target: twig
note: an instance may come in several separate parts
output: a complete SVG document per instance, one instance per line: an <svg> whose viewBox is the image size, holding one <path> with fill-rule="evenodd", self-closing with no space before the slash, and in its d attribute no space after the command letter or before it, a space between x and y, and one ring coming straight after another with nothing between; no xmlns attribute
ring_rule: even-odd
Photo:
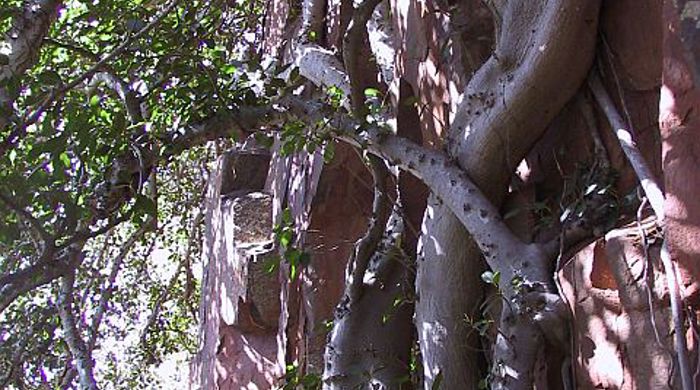
<svg viewBox="0 0 700 390"><path fill-rule="evenodd" d="M650 321L652 326L657 343L663 348L665 347L661 340L660 334L656 323L653 300L654 302L653 280L650 280L653 271L651 259L649 255L647 237L641 222L642 218L642 211L648 200L644 198L638 209L636 222L639 233L642 240L643 253L645 260L645 266L643 274L643 278L645 282L647 293L647 302L649 306Z"/></svg>
<svg viewBox="0 0 700 390"><path fill-rule="evenodd" d="M46 230L43 226L41 222L30 213L22 207L17 204L11 199L2 193L0 193L0 199L7 207L15 212L31 226L40 236L44 242L46 246L53 246L55 242L55 238L50 234Z"/></svg>
<svg viewBox="0 0 700 390"><path fill-rule="evenodd" d="M43 113L52 103L86 79L94 74L109 62L129 47L133 41L140 38L161 22L175 7L180 0L173 0L158 16L136 33L128 37L124 42L70 82L62 87L58 89L53 90L49 95L32 113L27 116L7 138L3 143L10 144L15 143L15 139L21 136L25 133L27 127L37 122Z"/></svg>
<svg viewBox="0 0 700 390"><path fill-rule="evenodd" d="M122 247L120 252L114 260L106 285L100 296L100 300L92 321L90 328L90 337L87 344L87 351L90 352L94 349L99 333L99 327L114 289L114 284L121 267L121 265L135 243L147 232L151 229L152 225L150 218L136 231L129 237Z"/></svg>

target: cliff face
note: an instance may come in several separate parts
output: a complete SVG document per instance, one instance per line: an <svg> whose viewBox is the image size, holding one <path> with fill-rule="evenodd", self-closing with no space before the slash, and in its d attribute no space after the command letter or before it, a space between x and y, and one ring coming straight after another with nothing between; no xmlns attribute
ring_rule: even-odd
<svg viewBox="0 0 700 390"><path fill-rule="evenodd" d="M561 386L561 373L572 367L578 388L653 389L678 384L674 360L668 292L659 257L660 231L646 213L637 214L638 200L624 205L624 196L634 197L637 180L604 117L596 107L585 87L559 113L518 168L503 205L503 216L523 240L543 242L555 237L561 207L597 207L614 198L620 209L611 209L608 224L627 225L604 232L564 257L558 277L573 316L569 337L573 358L555 353L539 358L546 374L537 379L538 386ZM209 256L208 278L203 289L203 351L200 360L202 388L269 388L282 382L287 364L296 364L302 373L321 374L329 321L344 290L346 265L355 241L365 232L372 204L371 177L353 149L337 144L334 162L322 167L318 155L272 158L265 191L273 196L271 214L277 224L283 205L291 209L300 242L310 249L311 261L299 279L291 280L287 270L266 274L254 271L256 258L233 255L234 269L225 269L215 263L230 260ZM696 82L700 35L695 33L700 10L693 1L627 0L603 4L595 67L632 128L635 140L657 178L664 178L667 243L683 280L681 293L695 316L700 272L700 177L697 172L700 149L700 97ZM379 69L393 74L394 81L386 90L397 114L399 134L429 147L442 148L457 98L473 73L490 55L495 29L491 14L481 1L464 1L454 8L437 1L388 2L391 10L375 21L382 32L393 34L394 58L392 69ZM302 6L281 0L271 2L265 50L289 61L301 22L288 16L291 8ZM417 179L401 174L398 187L408 222L407 252L415 254L427 191ZM340 30L348 24L351 2L329 1L325 9L325 27L319 43L340 51ZM268 306L266 318L279 316L275 324L258 327L224 321L222 301L230 301L237 318L259 317L256 300L279 302ZM480 281L478 269L458 292L473 297L474 310L489 293ZM466 351L474 377L483 376L484 355L474 352L481 344L471 329L462 336L476 344ZM210 254L227 240L232 227L216 223L214 214L208 224ZM601 195L595 199L571 192L574 185L592 188ZM695 329L686 330L693 362L698 343Z"/></svg>

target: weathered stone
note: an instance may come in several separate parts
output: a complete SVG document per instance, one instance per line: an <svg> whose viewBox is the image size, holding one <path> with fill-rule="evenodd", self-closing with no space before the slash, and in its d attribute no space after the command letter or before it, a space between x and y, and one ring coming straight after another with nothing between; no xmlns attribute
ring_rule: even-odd
<svg viewBox="0 0 700 390"><path fill-rule="evenodd" d="M250 255L268 252L273 246L272 223L272 197L268 194L257 192L253 192L233 198L227 198L222 201L222 212L228 226L232 227L233 240L233 245L237 251Z"/></svg>
<svg viewBox="0 0 700 390"><path fill-rule="evenodd" d="M280 292L281 288L276 273L268 272L268 261L273 254L266 256L245 257L246 266L245 285L245 297L240 298L238 304L237 322L235 326L244 333L259 333L276 332L280 311Z"/></svg>

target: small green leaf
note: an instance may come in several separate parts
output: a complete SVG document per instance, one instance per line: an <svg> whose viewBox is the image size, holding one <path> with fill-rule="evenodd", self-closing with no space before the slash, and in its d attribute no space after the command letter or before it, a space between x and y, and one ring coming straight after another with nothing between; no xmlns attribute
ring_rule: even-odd
<svg viewBox="0 0 700 390"><path fill-rule="evenodd" d="M89 103L90 107L96 107L98 106L100 101L100 97L97 95L93 95L90 99Z"/></svg>
<svg viewBox="0 0 700 390"><path fill-rule="evenodd" d="M364 90L364 93L366 97L377 97L380 95L380 91L374 88L368 88Z"/></svg>
<svg viewBox="0 0 700 390"><path fill-rule="evenodd" d="M66 168L70 168L71 166L71 160L67 153L66 152L62 152L61 154L60 152L59 158L63 164Z"/></svg>
<svg viewBox="0 0 700 390"><path fill-rule="evenodd" d="M279 238L280 245L284 248L288 248L290 245L292 241L293 237L293 233L292 231L287 229L281 232Z"/></svg>
<svg viewBox="0 0 700 390"><path fill-rule="evenodd" d="M493 284L494 286L498 287L500 279L500 272L485 271L485 272L481 274L481 277L483 281L489 284Z"/></svg>
<svg viewBox="0 0 700 390"><path fill-rule="evenodd" d="M290 267L290 278L293 280L295 280L297 275L297 267L295 264L291 264Z"/></svg>

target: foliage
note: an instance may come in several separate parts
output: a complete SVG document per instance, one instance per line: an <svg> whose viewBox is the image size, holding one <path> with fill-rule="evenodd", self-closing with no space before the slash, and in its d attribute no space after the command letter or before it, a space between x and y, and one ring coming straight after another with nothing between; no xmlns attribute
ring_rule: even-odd
<svg viewBox="0 0 700 390"><path fill-rule="evenodd" d="M319 375L311 373L302 374L297 365L286 365L285 375L283 379L282 390L314 390L321 389L322 381Z"/></svg>
<svg viewBox="0 0 700 390"><path fill-rule="evenodd" d="M257 104L267 97L259 89L265 76L259 58L264 1L126 1L92 2L71 0L64 2L41 47L36 63L23 76L1 86L17 97L11 124L0 130L0 140L9 147L0 157L0 220L0 272L6 276L39 263L48 249L82 242L80 234L102 228L108 233L90 239L79 247L83 254L75 285L75 309L80 335L88 344L93 337L97 379L106 388L158 388L153 369L179 353L193 353L195 345L196 304L199 300L197 266L202 238L202 191L215 150L229 144L227 140L171 154L172 142L195 124L222 110L234 110L244 104ZM58 387L71 370L71 357L55 307L57 286L56 280L20 296L0 315L0 387L19 388ZM126 201L102 214L100 201L105 193L114 194L116 182ZM22 2L11 0L0 14L0 31L7 31ZM91 327L101 309L105 314L94 333ZM116 169L119 163L133 164L132 170ZM111 59L94 70L93 66L112 54ZM22 136L13 141L11 135L20 131ZM273 96L278 89L264 91Z"/></svg>

